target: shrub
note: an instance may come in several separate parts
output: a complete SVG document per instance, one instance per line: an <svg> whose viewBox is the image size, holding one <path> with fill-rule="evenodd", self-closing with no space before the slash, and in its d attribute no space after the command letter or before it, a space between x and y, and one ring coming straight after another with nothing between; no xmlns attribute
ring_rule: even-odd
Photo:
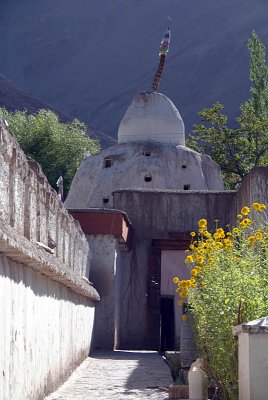
<svg viewBox="0 0 268 400"><path fill-rule="evenodd" d="M265 204L253 203L251 208L244 206L237 218L236 227L227 226L226 229L216 227L215 231L209 232L205 218L198 222L199 228L198 233L191 232L192 241L185 261L191 269L191 279L180 281L178 277L174 278L179 296L183 298L188 297L189 306L192 314L197 345L199 354L204 360L207 372L211 379L218 385L223 399L234 400L238 398L238 361L237 352L238 348L237 339L232 336L232 327L267 315L268 303L268 226Z"/></svg>

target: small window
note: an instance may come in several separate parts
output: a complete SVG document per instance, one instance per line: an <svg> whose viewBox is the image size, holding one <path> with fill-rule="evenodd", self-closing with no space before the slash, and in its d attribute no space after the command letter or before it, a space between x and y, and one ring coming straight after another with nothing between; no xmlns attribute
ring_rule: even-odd
<svg viewBox="0 0 268 400"><path fill-rule="evenodd" d="M190 185L184 185L184 190L190 190Z"/></svg>
<svg viewBox="0 0 268 400"><path fill-rule="evenodd" d="M187 166L186 165L182 165L182 168L185 169L186 169Z"/></svg>
<svg viewBox="0 0 268 400"><path fill-rule="evenodd" d="M151 156L151 151L144 150L143 153L143 155L147 157Z"/></svg>
<svg viewBox="0 0 268 400"><path fill-rule="evenodd" d="M104 168L110 168L112 165L112 159L110 158L105 158L104 161Z"/></svg>
<svg viewBox="0 0 268 400"><path fill-rule="evenodd" d="M105 204L109 203L109 198L103 198L103 204Z"/></svg>
<svg viewBox="0 0 268 400"><path fill-rule="evenodd" d="M152 176L148 175L147 174L144 178L145 183L146 182L148 182L152 181Z"/></svg>

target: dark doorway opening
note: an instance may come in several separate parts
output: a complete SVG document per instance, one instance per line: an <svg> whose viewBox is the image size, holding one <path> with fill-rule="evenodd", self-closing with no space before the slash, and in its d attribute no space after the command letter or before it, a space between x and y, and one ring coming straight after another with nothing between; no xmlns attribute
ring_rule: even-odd
<svg viewBox="0 0 268 400"><path fill-rule="evenodd" d="M161 297L161 351L172 350L176 349L175 348L175 333L174 312L174 301L173 297Z"/></svg>

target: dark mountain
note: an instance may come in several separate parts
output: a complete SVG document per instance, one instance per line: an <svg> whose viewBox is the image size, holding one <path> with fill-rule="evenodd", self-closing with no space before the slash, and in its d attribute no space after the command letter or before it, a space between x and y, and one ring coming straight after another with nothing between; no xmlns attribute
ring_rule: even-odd
<svg viewBox="0 0 268 400"><path fill-rule="evenodd" d="M246 43L254 28L262 40L267 44L268 30L268 0L99 0L1 0L0 25L0 71L16 82L20 86L65 112L86 122L97 129L116 136L118 125L133 96L140 91L149 89L158 64L158 53L159 45L166 27L170 24L172 36L172 42L159 90L171 98L178 107L184 119L187 131L191 131L192 123L198 120L197 112L205 106L209 106L217 100L224 103L231 120L237 115L241 103L249 97L249 57Z"/></svg>
<svg viewBox="0 0 268 400"><path fill-rule="evenodd" d="M62 122L71 122L74 118L56 109L50 105L44 102L28 93L17 86L11 81L4 76L5 75L0 74L0 107L5 107L9 111L22 110L20 111L26 110L30 114L35 114L38 110L43 109L49 109L55 112L59 117ZM89 128L89 133L91 137L99 139L100 143L103 148L109 147L115 143L114 139L104 133L100 132L93 128Z"/></svg>

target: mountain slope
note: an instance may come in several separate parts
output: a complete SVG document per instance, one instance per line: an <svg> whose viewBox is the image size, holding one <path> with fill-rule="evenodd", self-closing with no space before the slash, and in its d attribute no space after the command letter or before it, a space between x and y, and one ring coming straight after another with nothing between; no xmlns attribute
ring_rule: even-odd
<svg viewBox="0 0 268 400"><path fill-rule="evenodd" d="M74 118L56 109L50 105L44 102L28 93L17 86L11 81L1 74L0 75L0 107L5 107L7 110L12 112L16 110L27 110L28 114L33 114L37 113L41 109L49 109L55 112L59 117L62 122L71 122ZM111 146L116 142L112 138L107 135L92 128L89 128L89 133L91 137L99 139L102 147L105 148Z"/></svg>
<svg viewBox="0 0 268 400"><path fill-rule="evenodd" d="M197 113L200 109L218 100L226 103L226 109L232 120L237 115L240 105L249 95L249 58L246 44L253 28L266 43L268 34L268 2L264 0L103 0L52 0L41 1L24 0L2 0L0 18L0 51L3 56L0 60L0 70L27 90L67 113L75 116L100 130L115 136L121 119L133 96L138 92L150 88L158 63L158 53L159 45L166 27L170 24L172 37L171 49L167 59L159 91L170 97L178 107L186 124L186 131L190 132L193 122L198 120Z"/></svg>

